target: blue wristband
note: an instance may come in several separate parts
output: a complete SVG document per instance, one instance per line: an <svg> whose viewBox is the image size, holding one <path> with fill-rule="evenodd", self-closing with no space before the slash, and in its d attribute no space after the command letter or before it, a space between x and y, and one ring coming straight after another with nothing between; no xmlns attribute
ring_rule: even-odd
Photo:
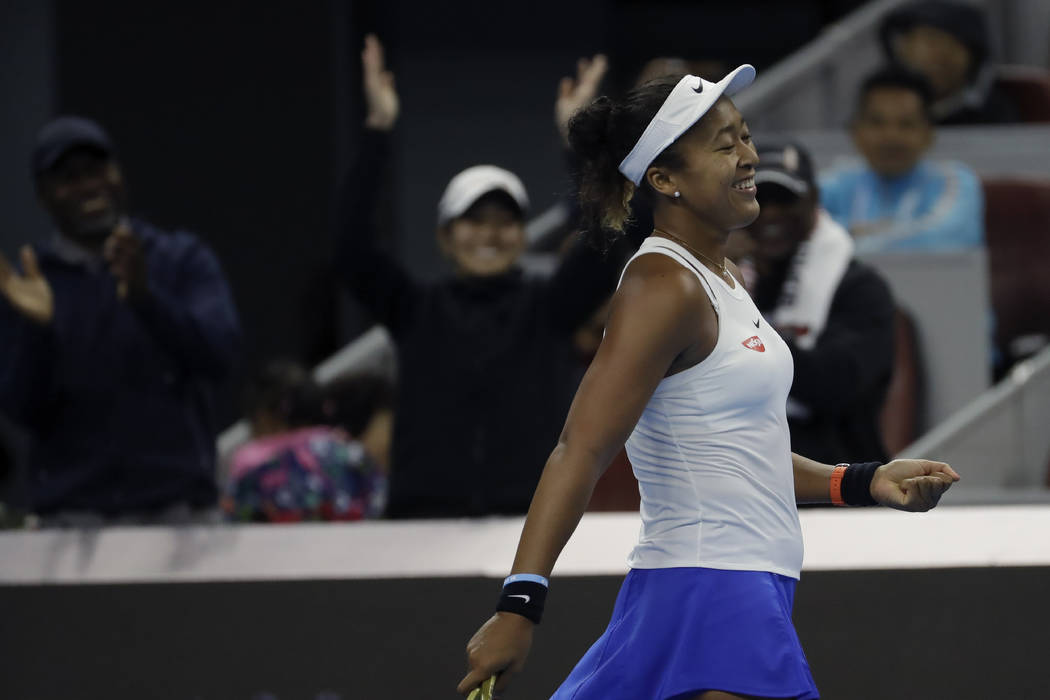
<svg viewBox="0 0 1050 700"><path fill-rule="evenodd" d="M530 582L537 583L545 587L549 588L549 583L548 579L540 575L523 573L524 574L515 574L507 577L504 581L504 586L512 583L525 581Z"/></svg>

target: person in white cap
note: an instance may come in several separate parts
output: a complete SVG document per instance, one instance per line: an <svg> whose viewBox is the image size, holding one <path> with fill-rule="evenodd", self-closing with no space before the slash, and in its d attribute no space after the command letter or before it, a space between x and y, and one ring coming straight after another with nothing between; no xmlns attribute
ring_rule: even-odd
<svg viewBox="0 0 1050 700"><path fill-rule="evenodd" d="M715 84L692 75L646 83L618 102L602 97L574 117L569 141L583 162L581 203L590 218L620 230L638 197L652 205L655 228L627 267L614 298L604 340L577 393L560 438L546 464L494 614L467 643L469 671L457 688L464 695L495 674L499 692L523 666L542 612L554 563L580 519L597 479L624 442L640 487L642 529L609 626L552 697L558 700L714 700L720 698L815 698L819 696L791 621L792 600L802 561L802 541L796 502L889 506L914 512L932 509L958 475L946 464L921 460L828 465L791 454L785 407L792 380L792 357L785 343L757 310L724 252L729 232L752 223L759 213L755 182L757 157L746 122L728 97L751 82L755 71L745 64Z"/></svg>
<svg viewBox="0 0 1050 700"><path fill-rule="evenodd" d="M388 516L395 517L455 517L526 512L550 443L556 439L579 378L579 366L571 336L614 289L618 267L586 244L575 247L548 280L524 275L517 262L525 247L524 219L530 202L518 176L494 165L478 165L453 176L437 206L437 241L456 274L429 284L414 279L401 263L381 250L374 219L377 208L392 197L382 186L391 134L400 110L392 73L385 69L381 44L370 35L362 52L367 116L359 151L343 189L338 237L339 268L349 290L393 336L397 346L399 379L396 394Z"/></svg>

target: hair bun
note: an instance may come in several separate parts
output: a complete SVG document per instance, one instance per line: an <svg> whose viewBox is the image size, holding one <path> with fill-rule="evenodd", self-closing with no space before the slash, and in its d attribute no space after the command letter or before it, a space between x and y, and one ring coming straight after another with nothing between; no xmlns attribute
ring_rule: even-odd
<svg viewBox="0 0 1050 700"><path fill-rule="evenodd" d="M585 161L595 161L607 157L610 144L610 129L616 106L608 96L600 96L589 105L577 111L571 118L568 125L568 133L569 145L576 154Z"/></svg>
<svg viewBox="0 0 1050 700"><path fill-rule="evenodd" d="M619 165L627 155L681 77L668 76L653 80L633 90L621 102L602 96L572 116L568 126L569 145L579 160L578 184L582 227L597 243L606 238L605 233L622 232L631 217L630 201L635 193L635 187L619 171ZM672 149L667 149L661 159L673 156Z"/></svg>

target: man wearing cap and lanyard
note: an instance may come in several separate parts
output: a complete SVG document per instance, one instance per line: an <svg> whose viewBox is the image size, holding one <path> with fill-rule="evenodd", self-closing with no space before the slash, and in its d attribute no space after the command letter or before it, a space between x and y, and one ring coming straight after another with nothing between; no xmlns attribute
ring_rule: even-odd
<svg viewBox="0 0 1050 700"><path fill-rule="evenodd" d="M895 306L887 284L875 270L853 259L854 240L820 206L814 171L808 154L796 144L760 148L755 178L761 210L758 218L738 235L748 252L737 258L756 306L785 339L794 360L794 377L787 407L792 450L818 461L833 462L844 453L863 461L884 461L887 457L877 420L892 374Z"/></svg>
<svg viewBox="0 0 1050 700"><path fill-rule="evenodd" d="M31 161L39 198L58 230L48 244L21 248L21 271L0 256L0 396L0 409L28 428L35 439L30 477L32 506L45 525L72 526L136 522L184 522L210 518L216 501L212 389L232 368L240 338L239 324L227 285L214 255L190 233L169 233L128 215L124 180L110 138L97 123L78 117L60 117L42 127Z"/></svg>
<svg viewBox="0 0 1050 700"><path fill-rule="evenodd" d="M392 194L382 192L382 172L389 159L390 133L399 115L398 98L376 37L367 37L362 59L367 116L358 154L343 186L338 237L340 271L351 293L391 332L397 345L399 373L388 515L395 517L447 517L526 512L551 442L556 439L579 377L571 337L616 286L616 252L605 258L584 244L571 251L550 280L525 277L515 264L525 247L524 217L529 203L524 186L514 174L489 164L469 168L452 178L438 204L436 240L455 269L455 276L428 285L413 279L399 262L380 251L373 220L377 205Z"/></svg>

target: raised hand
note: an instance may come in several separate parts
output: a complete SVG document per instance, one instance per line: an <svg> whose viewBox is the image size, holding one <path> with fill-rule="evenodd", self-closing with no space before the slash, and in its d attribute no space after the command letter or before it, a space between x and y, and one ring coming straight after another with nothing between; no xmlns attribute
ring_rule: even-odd
<svg viewBox="0 0 1050 700"><path fill-rule="evenodd" d="M558 94L555 104L555 121L564 142L568 144L568 123L573 114L594 100L601 82L608 68L608 63L604 54L597 54L592 59L580 58L577 63L576 77L563 77L559 83Z"/></svg>
<svg viewBox="0 0 1050 700"><path fill-rule="evenodd" d="M0 252L0 292L18 312L35 322L44 325L50 324L54 314L54 297L49 283L40 270L35 254L29 245L21 247L20 256L24 274L20 275Z"/></svg>
<svg viewBox="0 0 1050 700"><path fill-rule="evenodd" d="M925 512L935 507L943 494L952 484L960 479L959 475L946 463L916 459L898 459L882 466L876 471L870 487L872 497L881 504L901 510L916 512Z"/></svg>
<svg viewBox="0 0 1050 700"><path fill-rule="evenodd" d="M117 282L117 294L120 299L138 299L145 295L147 288L147 270L144 251L141 240L131 230L127 223L121 222L103 244L103 256Z"/></svg>
<svg viewBox="0 0 1050 700"><path fill-rule="evenodd" d="M498 675L495 691L503 691L513 675L522 670L532 642L534 624L524 617L508 612L497 612L479 628L467 644L467 652L469 671L456 688L460 694L467 695L492 675Z"/></svg>
<svg viewBox="0 0 1050 700"><path fill-rule="evenodd" d="M365 44L362 53L363 77L363 87L367 110L365 125L369 128L385 131L392 129L399 115L400 107L399 97L396 90L394 74L385 68L385 62L383 46L375 35L370 34L365 37Z"/></svg>

